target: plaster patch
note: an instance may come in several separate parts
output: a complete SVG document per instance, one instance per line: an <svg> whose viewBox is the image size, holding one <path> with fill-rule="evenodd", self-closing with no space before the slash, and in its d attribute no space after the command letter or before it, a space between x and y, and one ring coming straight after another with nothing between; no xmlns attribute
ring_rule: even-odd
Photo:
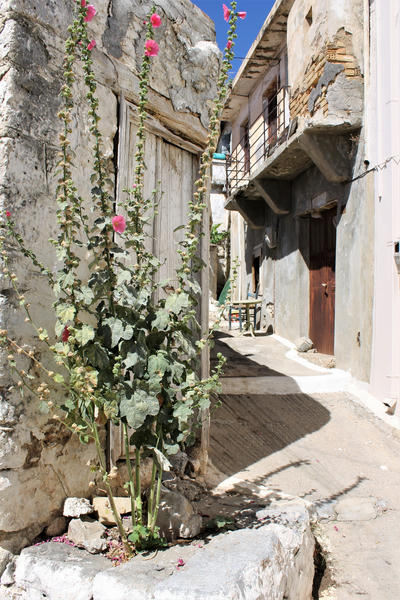
<svg viewBox="0 0 400 600"><path fill-rule="evenodd" d="M324 87L328 87L332 83L333 83L339 73L344 70L344 66L341 64L334 64L326 61L324 68L323 74L319 79L317 84L310 94L308 102L308 109L311 114L314 110L315 104L322 92Z"/></svg>

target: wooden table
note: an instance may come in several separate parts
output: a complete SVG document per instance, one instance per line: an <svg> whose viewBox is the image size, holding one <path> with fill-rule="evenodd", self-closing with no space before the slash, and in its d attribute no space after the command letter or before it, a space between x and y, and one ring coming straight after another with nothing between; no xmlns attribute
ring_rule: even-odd
<svg viewBox="0 0 400 600"><path fill-rule="evenodd" d="M254 338L254 331L256 327L256 322L257 306L262 304L262 298L252 298L246 300L236 301L232 302L229 308L229 329L231 329L231 324L232 310L239 310L239 323L240 331L242 331L242 309L244 309L246 314L246 321L245 330L250 332ZM250 310L252 307L254 310L254 318L253 325L250 321Z"/></svg>

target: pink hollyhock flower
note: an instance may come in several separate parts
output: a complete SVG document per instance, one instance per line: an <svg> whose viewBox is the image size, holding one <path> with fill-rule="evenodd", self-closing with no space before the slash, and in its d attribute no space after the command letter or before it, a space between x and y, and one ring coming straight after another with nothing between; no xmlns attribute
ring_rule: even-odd
<svg viewBox="0 0 400 600"><path fill-rule="evenodd" d="M87 48L90 52L96 45L96 42L93 38L93 40L91 40L87 47Z"/></svg>
<svg viewBox="0 0 400 600"><path fill-rule="evenodd" d="M221 6L223 7L224 19L227 23L229 21L230 15L230 9L224 4Z"/></svg>
<svg viewBox="0 0 400 600"><path fill-rule="evenodd" d="M155 28L156 28L160 27L162 22L160 17L158 14L154 13L153 13L150 18L152 26Z"/></svg>
<svg viewBox="0 0 400 600"><path fill-rule="evenodd" d="M177 566L180 567L184 566L185 564L185 563L182 558L179 558L178 561Z"/></svg>
<svg viewBox="0 0 400 600"><path fill-rule="evenodd" d="M69 329L68 326L65 326L62 332L61 338L63 342L67 342L70 335Z"/></svg>
<svg viewBox="0 0 400 600"><path fill-rule="evenodd" d="M81 0L81 6L84 8L86 5L86 0Z"/></svg>
<svg viewBox="0 0 400 600"><path fill-rule="evenodd" d="M246 17L247 13L248 12L243 11L245 12L239 12L237 13L239 17L239 18L244 19Z"/></svg>
<svg viewBox="0 0 400 600"><path fill-rule="evenodd" d="M86 21L84 22L90 22L96 14L97 11L93 5L88 5L86 15L84 20Z"/></svg>
<svg viewBox="0 0 400 600"><path fill-rule="evenodd" d="M149 39L145 41L145 55L148 56L157 56L159 51L159 46L155 40Z"/></svg>
<svg viewBox="0 0 400 600"><path fill-rule="evenodd" d="M112 224L114 231L118 233L122 233L125 231L126 227L126 223L125 218L121 215L115 215L112 219Z"/></svg>
<svg viewBox="0 0 400 600"><path fill-rule="evenodd" d="M233 44L231 40L228 40L227 45L228 46L226 46L229 51L231 49Z"/></svg>
<svg viewBox="0 0 400 600"><path fill-rule="evenodd" d="M6 217L9 218L11 217L11 213L8 211L6 211Z"/></svg>

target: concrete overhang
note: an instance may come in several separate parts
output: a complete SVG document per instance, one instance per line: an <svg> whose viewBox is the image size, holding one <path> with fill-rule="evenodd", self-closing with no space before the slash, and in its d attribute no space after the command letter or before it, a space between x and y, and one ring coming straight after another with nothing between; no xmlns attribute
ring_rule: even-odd
<svg viewBox="0 0 400 600"><path fill-rule="evenodd" d="M352 166L350 132L335 128L321 129L307 127L294 133L287 139L279 143L257 169L250 174L247 181L242 181L228 198L224 208L231 210L237 210L253 228L260 228L265 226L265 212L264 207L268 207L277 215L289 214L291 210L291 181L313 165L318 168L327 181L334 183L343 183L349 180L351 176Z"/></svg>
<svg viewBox="0 0 400 600"><path fill-rule="evenodd" d="M225 105L222 118L226 121L232 121L238 112L243 101L242 98L248 96L255 85L260 76L264 74L266 66L275 60L281 48L286 41L287 27L287 19L291 8L295 0L276 0L261 29L241 65L234 79L231 91Z"/></svg>

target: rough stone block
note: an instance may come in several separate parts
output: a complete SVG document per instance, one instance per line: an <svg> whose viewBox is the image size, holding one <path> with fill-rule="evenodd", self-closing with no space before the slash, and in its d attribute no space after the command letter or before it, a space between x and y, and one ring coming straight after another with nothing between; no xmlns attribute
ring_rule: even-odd
<svg viewBox="0 0 400 600"><path fill-rule="evenodd" d="M91 556L83 551L64 544L51 542L44 544L24 549L16 562L16 569L15 578L17 585L28 591L40 592L52 600L92 600L92 581L99 571L110 568L110 562L102 556Z"/></svg>
<svg viewBox="0 0 400 600"><path fill-rule="evenodd" d="M168 541L172 541L178 538L192 538L200 533L202 522L200 515L196 514L190 502L180 493L168 490L164 488L162 492L161 500L157 520L157 524L160 528L160 532Z"/></svg>
<svg viewBox="0 0 400 600"><path fill-rule="evenodd" d="M92 505L88 499L84 498L77 498L71 497L66 499L64 504L63 515L67 517L78 517L89 514L93 513L94 509Z"/></svg>
<svg viewBox="0 0 400 600"><path fill-rule="evenodd" d="M200 548L192 546L175 547L159 553L155 561L145 561L139 556L124 565L99 573L93 583L93 600L129 600L133 598L143 600L239 600L253 600L258 597L267 600L309 600L311 596L314 568L313 563L314 539L310 529L308 513L303 502L281 502L259 514L261 526L251 529L245 529L221 534L211 539L209 543ZM180 568L178 555L183 563Z"/></svg>
<svg viewBox="0 0 400 600"><path fill-rule="evenodd" d="M13 557L12 553L5 549L0 547L0 576L2 575L8 564L12 561Z"/></svg>
<svg viewBox="0 0 400 600"><path fill-rule="evenodd" d="M77 546L86 550L92 554L96 554L106 549L107 545L104 538L105 528L102 524L95 520L85 518L87 519L72 519L68 528L68 538Z"/></svg>
<svg viewBox="0 0 400 600"><path fill-rule="evenodd" d="M95 511L97 511L100 522L106 525L111 525L116 524L109 502L108 497L95 497L93 500L93 506ZM130 498L118 497L114 497L115 504L118 511L120 515L126 514L131 512L131 502Z"/></svg>

